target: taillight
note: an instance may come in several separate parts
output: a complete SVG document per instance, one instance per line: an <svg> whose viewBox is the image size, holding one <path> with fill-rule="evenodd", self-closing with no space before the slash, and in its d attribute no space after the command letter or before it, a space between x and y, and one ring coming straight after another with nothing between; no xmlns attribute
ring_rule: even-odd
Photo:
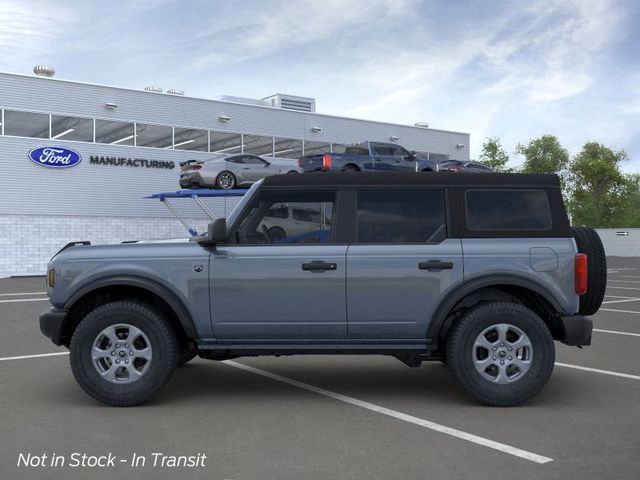
<svg viewBox="0 0 640 480"><path fill-rule="evenodd" d="M584 295L587 291L588 285L587 276L588 272L587 267L587 262L588 258L586 254L580 253L575 255L575 293L579 295Z"/></svg>
<svg viewBox="0 0 640 480"><path fill-rule="evenodd" d="M191 167L192 170L200 170L202 167L202 165L198 164L196 164Z"/></svg>
<svg viewBox="0 0 640 480"><path fill-rule="evenodd" d="M324 154L322 158L323 164L323 169L325 169L327 170L331 168L331 155L329 154Z"/></svg>
<svg viewBox="0 0 640 480"><path fill-rule="evenodd" d="M299 159L298 158L297 163L298 168L301 168L301 159Z"/></svg>

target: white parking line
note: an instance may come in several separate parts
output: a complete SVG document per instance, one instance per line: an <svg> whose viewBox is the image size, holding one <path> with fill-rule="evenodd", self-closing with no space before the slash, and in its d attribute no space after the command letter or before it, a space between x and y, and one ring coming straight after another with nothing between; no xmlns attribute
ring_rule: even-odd
<svg viewBox="0 0 640 480"><path fill-rule="evenodd" d="M640 300L640 298L628 298L624 299L614 300L604 301L601 303L605 304L620 303L627 302L631 302Z"/></svg>
<svg viewBox="0 0 640 480"><path fill-rule="evenodd" d="M621 313L625 313L640 314L640 311L636 311L622 310L614 309L600 308L599 311L604 311Z"/></svg>
<svg viewBox="0 0 640 480"><path fill-rule="evenodd" d="M619 331L600 329L593 329L594 332L606 333L613 334L621 335L630 336L640 337L640 333L623 332Z"/></svg>
<svg viewBox="0 0 640 480"><path fill-rule="evenodd" d="M33 298L29 299L16 299L4 300L0 300L0 303L15 303L24 302L45 301L49 301L49 298Z"/></svg>
<svg viewBox="0 0 640 480"><path fill-rule="evenodd" d="M640 276L634 275L619 275L619 277L624 278L633 278L640 279Z"/></svg>
<svg viewBox="0 0 640 480"><path fill-rule="evenodd" d="M622 280L608 279L608 282L626 283L638 284L640 281L626 280Z"/></svg>
<svg viewBox="0 0 640 480"><path fill-rule="evenodd" d="M17 360L37 358L45 357L58 356L67 355L70 353L67 351L63 352L59 352L42 354L27 355L23 356L5 357L0 357L0 361L4 361Z"/></svg>
<svg viewBox="0 0 640 480"><path fill-rule="evenodd" d="M640 376L617 372L592 368L569 364L560 363L556 362L555 365L558 366L584 371L603 374L630 379L636 380L640 380Z"/></svg>
<svg viewBox="0 0 640 480"><path fill-rule="evenodd" d="M43 291L41 292L34 292L14 293L0 293L0 296L14 296L33 295L44 295L47 293Z"/></svg>
<svg viewBox="0 0 640 480"><path fill-rule="evenodd" d="M240 369L287 384L352 405L385 415L410 423L464 440L540 464L551 462L552 458L546 457L511 446L455 429L433 422L412 416L351 397L282 376L233 361L227 360L222 362L230 366Z"/></svg>
<svg viewBox="0 0 640 480"><path fill-rule="evenodd" d="M613 289L632 290L640 290L640 288L636 287L624 287L611 285L607 285L607 289Z"/></svg>

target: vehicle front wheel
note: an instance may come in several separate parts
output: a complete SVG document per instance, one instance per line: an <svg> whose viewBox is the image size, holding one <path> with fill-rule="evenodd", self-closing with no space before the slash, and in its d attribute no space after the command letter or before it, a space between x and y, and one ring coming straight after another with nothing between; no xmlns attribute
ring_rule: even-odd
<svg viewBox="0 0 640 480"><path fill-rule="evenodd" d="M228 171L220 172L216 178L215 184L217 188L226 190L233 189L236 185L236 179L233 173Z"/></svg>
<svg viewBox="0 0 640 480"><path fill-rule="evenodd" d="M86 393L97 400L111 406L133 406L141 404L150 399L168 382L177 364L179 352L179 344L172 328L168 321L160 312L145 304L133 301L117 301L98 307L83 318L73 334L70 346L70 360L71 368L76 380Z"/></svg>
<svg viewBox="0 0 640 480"><path fill-rule="evenodd" d="M453 326L448 337L446 352L447 363L454 376L471 395L482 403L492 406L513 406L521 404L540 391L547 382L553 370L555 359L555 350L552 336L547 326L537 314L522 305L511 302L491 302L471 308L461 316Z"/></svg>

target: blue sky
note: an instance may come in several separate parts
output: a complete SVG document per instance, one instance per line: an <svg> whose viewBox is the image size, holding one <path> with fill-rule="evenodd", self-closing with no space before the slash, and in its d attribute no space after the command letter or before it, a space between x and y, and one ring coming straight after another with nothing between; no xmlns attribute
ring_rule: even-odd
<svg viewBox="0 0 640 480"><path fill-rule="evenodd" d="M500 137L516 165L522 160L512 155L516 144L546 133L554 134L574 154L586 141L597 140L616 149L625 149L631 158L622 169L640 173L640 28L640 2L629 0L432 1L402 0L176 1L159 0L95 2L0 0L0 70L28 74L36 63L53 64L60 78L134 88L151 84L182 89L189 95L213 99L222 94L260 98L278 92L315 97L318 112L406 124L425 121L433 128L471 132L471 156L477 156L485 136Z"/></svg>

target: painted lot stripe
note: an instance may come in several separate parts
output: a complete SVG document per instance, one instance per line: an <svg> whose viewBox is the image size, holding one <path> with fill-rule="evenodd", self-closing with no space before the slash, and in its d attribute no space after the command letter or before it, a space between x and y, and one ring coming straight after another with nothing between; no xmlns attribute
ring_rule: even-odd
<svg viewBox="0 0 640 480"><path fill-rule="evenodd" d="M640 311L634 311L624 310L612 309L600 308L600 311L604 311L621 313L625 313L640 314Z"/></svg>
<svg viewBox="0 0 640 480"><path fill-rule="evenodd" d="M4 293L0 294L0 296L14 296L33 295L44 295L47 293L43 291L44 292L34 292L14 293Z"/></svg>
<svg viewBox="0 0 640 480"><path fill-rule="evenodd" d="M640 333L623 332L619 331L600 329L595 329L594 327L593 331L595 332L613 334L629 336L640 337Z"/></svg>
<svg viewBox="0 0 640 480"><path fill-rule="evenodd" d="M622 280L608 279L608 282L626 283L638 284L640 281L628 280Z"/></svg>
<svg viewBox="0 0 640 480"><path fill-rule="evenodd" d="M621 278L633 278L640 279L640 276L634 275L617 275Z"/></svg>
<svg viewBox="0 0 640 480"><path fill-rule="evenodd" d="M552 458L546 457L511 446L455 429L433 422L409 415L364 401L321 388L243 364L233 361L228 360L221 362L231 366L237 368L321 395L374 412L385 415L410 423L467 441L540 464L551 462Z"/></svg>
<svg viewBox="0 0 640 480"><path fill-rule="evenodd" d="M65 352L60 352L41 354L27 355L23 356L5 357L1 357L0 360L1 361L19 360L28 359L47 357L56 356L68 355L70 353L67 351Z"/></svg>
<svg viewBox="0 0 640 480"><path fill-rule="evenodd" d="M567 368L596 373L604 374L608 375L635 380L640 380L640 376L617 372L592 368L569 364L560 363L556 362L555 365Z"/></svg>
<svg viewBox="0 0 640 480"><path fill-rule="evenodd" d="M628 299L611 300L601 302L604 304L620 303L627 302L631 302L640 300L640 298L626 298Z"/></svg>
<svg viewBox="0 0 640 480"><path fill-rule="evenodd" d="M640 291L640 288L636 287L625 287L617 286L607 285L607 289L614 289L629 290L633 290Z"/></svg>
<svg viewBox="0 0 640 480"><path fill-rule="evenodd" d="M13 303L26 302L43 301L47 301L50 299L48 298L32 298L28 299L18 299L0 300L0 303Z"/></svg>

